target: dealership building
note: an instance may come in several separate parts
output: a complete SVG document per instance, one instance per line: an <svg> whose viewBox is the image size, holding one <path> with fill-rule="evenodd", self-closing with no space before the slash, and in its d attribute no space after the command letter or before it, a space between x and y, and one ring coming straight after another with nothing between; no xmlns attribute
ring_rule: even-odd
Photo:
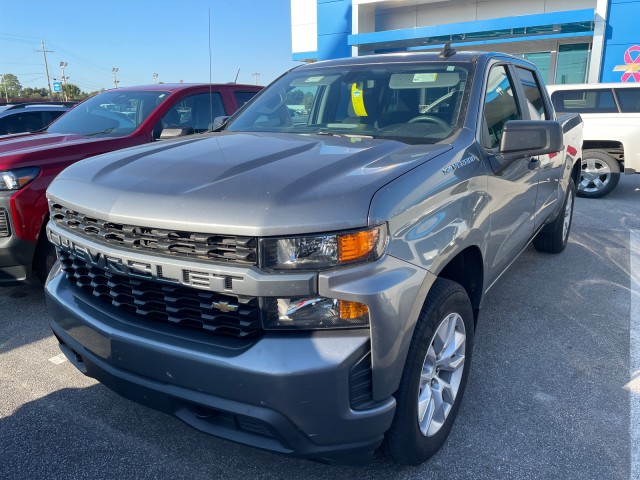
<svg viewBox="0 0 640 480"><path fill-rule="evenodd" d="M439 51L447 41L458 50L502 51L525 58L536 64L548 84L595 82L640 82L640 0L291 0L292 38L293 59L305 62L400 51Z"/></svg>

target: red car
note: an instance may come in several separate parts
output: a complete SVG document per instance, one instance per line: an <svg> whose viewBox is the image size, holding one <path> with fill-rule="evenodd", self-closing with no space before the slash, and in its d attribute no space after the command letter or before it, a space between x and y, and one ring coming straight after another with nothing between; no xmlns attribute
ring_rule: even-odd
<svg viewBox="0 0 640 480"><path fill-rule="evenodd" d="M262 88L251 85L228 84L220 85L198 84L160 84L149 86L113 89L99 94L83 102L55 121L43 132L0 137L0 285L17 284L29 279L34 272L43 282L55 258L55 254L44 233L48 212L45 191L56 175L74 162L103 153L174 137L208 131L216 117L231 115Z"/></svg>

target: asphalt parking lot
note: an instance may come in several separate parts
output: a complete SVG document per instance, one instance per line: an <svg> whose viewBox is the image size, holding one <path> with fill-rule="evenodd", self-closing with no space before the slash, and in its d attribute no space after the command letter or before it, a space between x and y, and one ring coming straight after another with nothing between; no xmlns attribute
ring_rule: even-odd
<svg viewBox="0 0 640 480"><path fill-rule="evenodd" d="M616 191L600 200L577 199L570 245L558 256L538 254L530 247L487 295L480 319L470 380L458 419L446 446L429 462L419 467L397 467L378 453L371 466L358 468L329 466L270 454L213 438L188 428L179 421L126 400L81 374L63 358L48 328L49 319L40 285L0 289L0 478L25 479L56 478L153 478L298 479L302 478L495 479L619 479L640 478L640 325L640 175L623 177Z"/></svg>

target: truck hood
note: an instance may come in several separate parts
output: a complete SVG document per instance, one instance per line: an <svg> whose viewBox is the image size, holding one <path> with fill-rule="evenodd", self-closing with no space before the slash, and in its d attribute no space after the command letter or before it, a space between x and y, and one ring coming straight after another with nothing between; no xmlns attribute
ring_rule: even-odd
<svg viewBox="0 0 640 480"><path fill-rule="evenodd" d="M50 199L63 205L108 221L144 226L209 233L257 236L285 235L348 229L367 225L370 201L376 191L395 178L422 163L451 149L450 145L408 145L395 141L347 137L287 134L224 132L128 149L99 156L75 164L63 171L49 187L48 194Z"/></svg>
<svg viewBox="0 0 640 480"><path fill-rule="evenodd" d="M81 141L95 140L81 135L73 134L58 134L36 133L27 134L9 135L0 137L0 155L7 153L17 153L54 147L62 143L71 143L76 144Z"/></svg>

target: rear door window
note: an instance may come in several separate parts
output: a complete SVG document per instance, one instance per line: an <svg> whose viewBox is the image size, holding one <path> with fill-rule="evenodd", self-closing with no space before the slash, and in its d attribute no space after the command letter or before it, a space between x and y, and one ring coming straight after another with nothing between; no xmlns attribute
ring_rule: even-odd
<svg viewBox="0 0 640 480"><path fill-rule="evenodd" d="M531 120L545 120L549 118L545 105L544 98L539 85L532 71L523 68L517 67L516 70L525 95Z"/></svg>
<svg viewBox="0 0 640 480"><path fill-rule="evenodd" d="M640 88L616 88L615 92L619 102L622 113L635 113L640 112Z"/></svg>
<svg viewBox="0 0 640 480"><path fill-rule="evenodd" d="M579 90L560 90L552 93L552 101L555 108L558 112L593 113L617 113L618 109L611 89L583 89Z"/></svg>

